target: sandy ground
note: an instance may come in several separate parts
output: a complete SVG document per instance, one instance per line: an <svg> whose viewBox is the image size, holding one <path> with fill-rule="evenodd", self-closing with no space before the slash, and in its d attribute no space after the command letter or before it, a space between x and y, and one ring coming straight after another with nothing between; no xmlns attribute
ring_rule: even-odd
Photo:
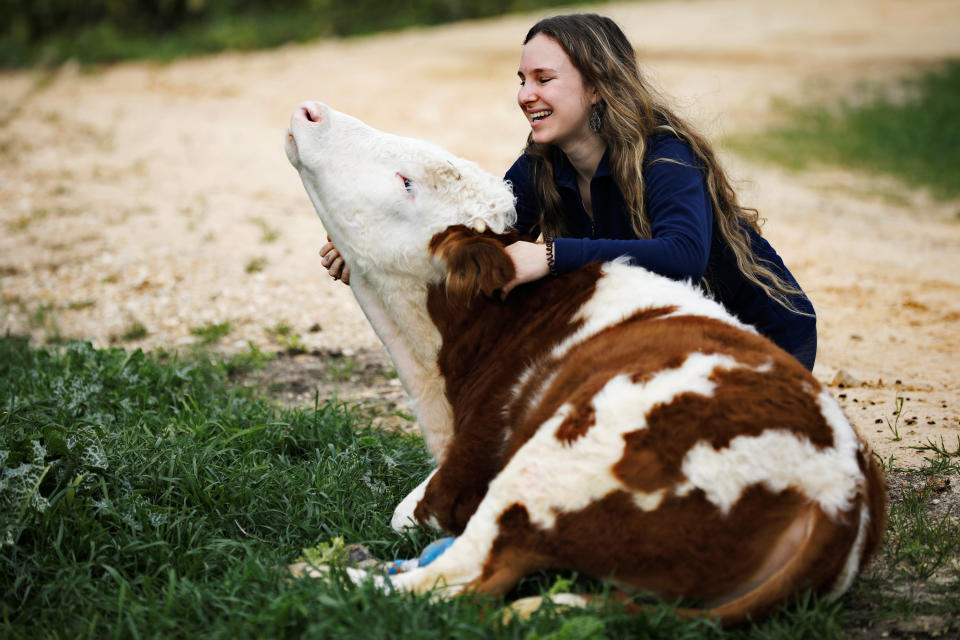
<svg viewBox="0 0 960 640"><path fill-rule="evenodd" d="M522 36L540 13L246 54L229 54L162 65L134 63L88 72L67 66L56 72L0 73L0 330L44 339L54 334L147 349L184 347L198 340L190 331L212 322L232 323L221 349L278 348L268 329L287 324L308 348L366 354L380 349L347 288L326 278L316 255L325 235L281 148L291 109L303 99L319 99L392 133L431 139L501 175L522 148L527 126L515 104L516 68ZM821 341L815 375L833 386L856 425L882 456L907 466L922 463L923 452L911 448L933 440L955 450L960 444L960 203L937 203L890 180L831 170L793 174L725 155L745 202L757 206L768 219L765 232L805 287L818 310ZM791 3L723 0L610 4L596 7L622 24L654 81L713 139L760 127L776 116L773 103L855 95L862 80L883 80L960 55L960 6L953 0L799 0ZM133 341L119 339L139 322L147 336Z"/></svg>

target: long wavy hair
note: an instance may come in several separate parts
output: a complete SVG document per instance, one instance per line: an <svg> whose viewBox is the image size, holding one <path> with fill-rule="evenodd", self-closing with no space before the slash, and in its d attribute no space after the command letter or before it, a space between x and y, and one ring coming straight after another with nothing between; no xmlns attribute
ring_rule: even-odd
<svg viewBox="0 0 960 640"><path fill-rule="evenodd" d="M724 240L735 256L739 269L747 279L759 287L772 299L789 310L807 315L795 307L789 297L803 292L781 278L752 250L748 228L760 233L760 217L757 210L740 206L729 180L706 139L668 108L640 72L633 47L617 24L609 18L595 14L570 14L545 18L534 25L525 36L524 45L539 34L550 37L560 45L582 76L585 85L598 91L602 126L599 134L608 148L613 176L628 208L633 230L638 238L651 238L651 224L645 207L643 169L648 137L657 132L669 132L688 144L703 170L716 221ZM533 158L535 190L541 212L541 228L545 236L562 237L567 233L559 192L554 182L551 145L533 142L532 133L528 138L525 152Z"/></svg>

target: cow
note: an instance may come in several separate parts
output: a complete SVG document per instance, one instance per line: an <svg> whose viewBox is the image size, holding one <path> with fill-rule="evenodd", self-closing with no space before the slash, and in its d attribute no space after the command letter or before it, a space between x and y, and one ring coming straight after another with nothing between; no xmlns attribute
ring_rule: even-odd
<svg viewBox="0 0 960 640"><path fill-rule="evenodd" d="M514 200L509 184L431 143L384 133L318 102L304 102L293 111L284 147L327 231L351 270L350 285L359 305L388 352L409 395L437 469L396 509L394 527L428 523L457 535L449 549L430 565L378 580L397 589L451 596L462 593L503 595L526 574L541 569L569 569L611 581L617 588L697 601L703 605L686 613L710 616L729 626L767 615L802 588L839 598L877 547L884 530L886 495L881 469L826 388L796 360L706 296L696 284L664 278L621 259L523 285L504 298L499 290L515 276L513 264L503 247L516 240Z"/></svg>

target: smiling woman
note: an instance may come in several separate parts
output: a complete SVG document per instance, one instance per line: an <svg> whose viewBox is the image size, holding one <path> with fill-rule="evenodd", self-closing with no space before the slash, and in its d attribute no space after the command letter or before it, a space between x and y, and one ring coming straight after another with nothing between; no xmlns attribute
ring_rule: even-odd
<svg viewBox="0 0 960 640"><path fill-rule="evenodd" d="M505 175L517 198L517 231L528 240L507 247L517 274L504 291L549 275L561 275L595 261L607 262L626 255L632 263L673 279L697 281L726 307L812 369L817 351L814 309L773 248L760 235L758 212L741 206L709 143L660 100L641 75L633 48L618 25L608 18L593 14L572 14L544 19L532 27L526 36L518 70L521 84L516 100L531 126L525 151Z"/></svg>
<svg viewBox="0 0 960 640"><path fill-rule="evenodd" d="M540 144L554 144L569 149L571 157L585 163L597 164L605 149L599 136L588 136L590 116L600 99L596 89L585 87L582 76L557 42L548 36L539 35L531 39L523 49L518 72L521 82L517 101L531 123L531 139Z"/></svg>

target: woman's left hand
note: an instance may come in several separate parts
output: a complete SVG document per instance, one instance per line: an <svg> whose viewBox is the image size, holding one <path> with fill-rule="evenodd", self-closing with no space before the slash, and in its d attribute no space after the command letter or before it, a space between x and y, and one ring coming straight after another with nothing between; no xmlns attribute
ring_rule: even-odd
<svg viewBox="0 0 960 640"><path fill-rule="evenodd" d="M546 248L544 244L523 241L519 241L504 248L512 260L515 268L515 278L501 289L504 299L512 289L519 285L543 278L549 273L549 266L547 260Z"/></svg>
<svg viewBox="0 0 960 640"><path fill-rule="evenodd" d="M335 280L340 280L345 284L349 285L350 273L349 267L345 263L328 235L327 242L320 250L320 254L322 258L321 263L327 269L330 276Z"/></svg>

